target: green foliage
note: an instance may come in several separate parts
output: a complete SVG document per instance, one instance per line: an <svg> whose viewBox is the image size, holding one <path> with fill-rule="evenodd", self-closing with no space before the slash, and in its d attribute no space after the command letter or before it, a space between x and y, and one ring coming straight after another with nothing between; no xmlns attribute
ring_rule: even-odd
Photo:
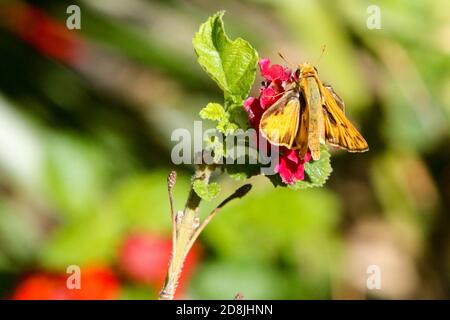
<svg viewBox="0 0 450 320"><path fill-rule="evenodd" d="M328 179L332 171L330 159L330 154L326 145L322 144L321 147L321 152L320 159L316 161L312 160L305 164L304 169L305 175L305 179L301 181L298 181L293 185L289 187L295 190L308 188L315 187L320 187L324 185Z"/></svg>
<svg viewBox="0 0 450 320"><path fill-rule="evenodd" d="M200 111L200 118L217 121L216 127L219 132L223 134L223 142L227 139L227 135L235 132L239 128L243 128L247 126L242 106L244 100L248 95L255 79L258 54L249 43L241 38L232 40L225 34L223 19L224 12L220 11L201 25L193 40L194 49L198 57L198 62L208 74L224 92L225 107L217 103L210 103ZM206 149L212 151L216 162L228 154L224 147L224 143L213 137L206 141ZM216 186L210 191L208 186L197 183L196 188L198 194L206 199L211 199L211 192L216 192ZM233 172L232 176L241 179L252 175L246 172L246 167L232 168L235 166L229 166Z"/></svg>
<svg viewBox="0 0 450 320"><path fill-rule="evenodd" d="M202 67L224 92L224 107L217 103L209 103L200 113L201 118L217 121L216 129L225 135L235 132L237 128L245 126L245 121L242 121L243 115L243 101L247 97L255 79L258 54L249 43L241 38L231 40L226 34L224 29L223 18L224 12L221 11L211 17L201 25L199 30L193 38L193 46L198 58L198 62Z"/></svg>
<svg viewBox="0 0 450 320"><path fill-rule="evenodd" d="M216 197L219 194L220 190L220 185L217 183L208 183L207 181L201 180L195 180L193 183L193 188L197 195L201 198L206 201L210 201Z"/></svg>
<svg viewBox="0 0 450 320"><path fill-rule="evenodd" d="M217 121L217 125L216 127L218 131L224 134L233 133L238 127L238 125L230 121L230 113L226 112L224 108L220 104L216 103L208 103L206 107L203 108L200 112L200 117L203 119Z"/></svg>
<svg viewBox="0 0 450 320"><path fill-rule="evenodd" d="M95 209L89 208L81 214L64 223L53 233L39 256L39 261L42 266L54 270L64 270L69 264L77 264L82 265L91 261L104 262L112 261L116 255L116 251L125 233L130 230L141 230L158 234L167 234L170 229L170 221L167 217L169 206L167 201L160 201L167 197L167 190L165 185L166 175L160 172L149 174L142 173L121 181L108 195L104 195L103 201ZM175 191L184 194L188 191L188 181L181 176L177 180ZM175 207L182 208L184 199L180 197L175 197Z"/></svg>
<svg viewBox="0 0 450 320"><path fill-rule="evenodd" d="M152 297L156 298L158 295L158 291L154 290L156 288L150 288L150 287L146 285L142 285L130 284L131 285L124 286L121 291L120 300L147 300Z"/></svg>
<svg viewBox="0 0 450 320"><path fill-rule="evenodd" d="M297 192L288 188L276 188L268 187L263 189L254 188L246 197L244 201L238 201L231 203L222 209L221 216L205 229L205 235L207 242L214 246L219 254L229 258L236 259L262 260L269 261L275 258L285 250L290 250L292 245L300 242L307 247L308 239L322 239L324 245L333 234L335 226L339 218L340 205L337 198L330 192L323 188L310 189ZM255 250L255 248L264 248L264 250Z"/></svg>
<svg viewBox="0 0 450 320"><path fill-rule="evenodd" d="M237 292L243 292L245 299L280 299L285 298L284 294L289 284L280 272L274 272L269 265L248 262L230 261L219 263L207 263L201 267L192 282L192 291L197 295L210 299L223 299L226 297L234 297Z"/></svg>
<svg viewBox="0 0 450 320"><path fill-rule="evenodd" d="M23 266L30 262L36 253L36 250L40 248L42 241L38 231L35 227L33 219L24 219L23 216L29 216L30 212L27 212L19 208L15 208L12 205L2 201L0 197L0 235L1 240L0 251L0 271L8 270L13 271L18 265Z"/></svg>
<svg viewBox="0 0 450 320"><path fill-rule="evenodd" d="M209 153L211 154L213 158L215 163L219 163L222 159L224 155L224 151L225 152L223 143L220 139L215 136L211 136L206 138L204 151Z"/></svg>
<svg viewBox="0 0 450 320"><path fill-rule="evenodd" d="M110 211L104 209L96 212L90 212L90 216L85 216L61 227L51 236L49 241L42 251L40 257L40 264L47 269L63 271L69 265L76 264L81 266L93 261L107 263L113 260L116 254L116 249L120 243L123 228L120 217L116 215L112 215Z"/></svg>
<svg viewBox="0 0 450 320"><path fill-rule="evenodd" d="M167 233L170 229L170 219L167 219L167 213L169 209L168 201L161 201L167 199L167 187L165 184L167 177L166 172L158 171L150 173L142 172L121 181L111 193L109 197L109 205L115 214L120 216L125 227L133 229L137 228L151 231L158 234L163 233ZM180 174L177 178L177 182L173 192L178 195L185 195L189 190L189 182L184 175ZM181 196L175 196L174 201L175 207L179 209L183 207L185 199Z"/></svg>
<svg viewBox="0 0 450 320"><path fill-rule="evenodd" d="M101 191L106 184L106 169L108 164L103 154L91 144L74 136L64 135L50 137L47 151L47 158L45 164L45 173L46 191L55 203L62 209L61 213L68 217L73 217L87 213L94 208L101 197Z"/></svg>
<svg viewBox="0 0 450 320"><path fill-rule="evenodd" d="M218 256L221 266L205 265L193 281L193 289L198 296L213 298L225 298L229 291L242 291L246 297L258 299L265 285L273 288L273 292L263 292L267 298L276 299L306 296L317 298L325 298L329 285L328 280L333 274L333 268L328 268L330 261L335 261L340 255L340 247L341 243L336 230L340 215L340 203L333 193L323 188L308 189L298 193L288 188L273 188L269 186L265 188L256 179L254 190L247 195L244 200L231 203L223 208L219 218L215 219L204 231L203 240ZM224 284L221 293L210 289L219 281ZM212 280L211 273L215 270L217 275L218 269L225 280L220 277ZM274 264L284 266L282 275L279 268L273 268ZM298 266L295 272L289 274L290 266ZM251 282L258 290L249 289ZM271 271L267 273L265 266L271 266ZM271 283L275 279L279 279L280 283ZM254 282L260 276L265 279ZM283 279L289 281L286 288Z"/></svg>
<svg viewBox="0 0 450 320"><path fill-rule="evenodd" d="M258 59L257 53L248 42L240 38L232 40L226 35L224 28L223 19L224 11L220 11L203 23L193 39L193 45L198 58L198 62L208 74L224 92L226 102L238 105L242 105L243 100L247 97L255 78L256 66Z"/></svg>
<svg viewBox="0 0 450 320"><path fill-rule="evenodd" d="M202 119L206 119L210 120L219 121L223 119L226 113L225 112L224 108L220 104L216 103L208 103L206 107L203 108L200 112L200 116Z"/></svg>

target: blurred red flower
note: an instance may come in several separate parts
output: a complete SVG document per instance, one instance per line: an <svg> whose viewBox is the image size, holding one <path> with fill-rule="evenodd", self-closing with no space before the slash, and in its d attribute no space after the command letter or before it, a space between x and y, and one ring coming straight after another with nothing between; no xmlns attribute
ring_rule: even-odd
<svg viewBox="0 0 450 320"><path fill-rule="evenodd" d="M126 275L134 281L154 286L158 290L161 288L164 282L170 259L172 247L172 241L170 237L163 237L148 233L135 233L128 236L125 240L120 249L119 256L119 263L121 268ZM177 291L177 297L181 296L186 285L199 261L200 253L198 245L194 245L185 261L185 263Z"/></svg>
<svg viewBox="0 0 450 320"><path fill-rule="evenodd" d="M37 272L28 276L19 283L14 292L12 298L14 300L110 300L119 298L120 285L117 277L109 268L101 266L90 266L81 268L81 289L68 289L66 283L69 274L56 274L44 272Z"/></svg>
<svg viewBox="0 0 450 320"><path fill-rule="evenodd" d="M71 65L76 63L84 50L84 43L75 31L68 30L64 23L60 22L53 18L37 7L23 3L12 2L8 4L2 4L0 7L0 22L26 42L45 55Z"/></svg>
<svg viewBox="0 0 450 320"><path fill-rule="evenodd" d="M264 112L277 101L281 98L285 90L286 85L293 82L296 78L295 74L289 69L276 64L270 65L270 59L261 59L259 63L261 74L266 80L262 85L259 97L250 97L245 100L244 107L247 113L250 126L259 132L259 126L261 118ZM304 164L311 159L309 151L302 160L297 151L289 149L285 147L279 147L280 157L278 165L275 168L275 172L279 174L284 184L293 184L300 180L304 180ZM259 139L266 139L259 135Z"/></svg>

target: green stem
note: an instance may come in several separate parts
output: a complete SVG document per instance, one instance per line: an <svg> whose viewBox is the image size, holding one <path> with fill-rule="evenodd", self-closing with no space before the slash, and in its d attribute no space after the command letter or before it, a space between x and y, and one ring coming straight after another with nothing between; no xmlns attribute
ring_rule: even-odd
<svg viewBox="0 0 450 320"><path fill-rule="evenodd" d="M169 175L168 182L168 188L171 207L173 228L172 253L165 282L159 296L159 300L173 300L185 260L190 250L202 231L220 209L229 202L234 199L241 198L247 194L251 188L250 184L243 185L223 201L200 223L198 211L201 199L194 190L194 184L197 179L204 183L208 183L211 175L215 169L215 165L199 165L193 177L189 194L184 210L174 214L172 189L175 183L176 175L174 171Z"/></svg>
<svg viewBox="0 0 450 320"><path fill-rule="evenodd" d="M201 200L193 188L194 181L199 180L204 181L208 183L212 172L215 171L213 167L205 165L200 165L196 171L192 180L191 188L185 207L184 211L177 213L175 219L176 226L174 229L175 233L172 254L166 279L162 289L159 295L159 300L172 300L175 294L180 276L183 268L184 262L190 250L192 241L196 241L193 238L200 224L198 211Z"/></svg>

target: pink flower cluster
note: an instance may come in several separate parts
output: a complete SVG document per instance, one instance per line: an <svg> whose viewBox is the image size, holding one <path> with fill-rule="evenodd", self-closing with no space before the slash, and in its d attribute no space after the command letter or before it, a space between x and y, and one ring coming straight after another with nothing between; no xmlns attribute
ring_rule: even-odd
<svg viewBox="0 0 450 320"><path fill-rule="evenodd" d="M295 76L291 70L278 64L270 65L270 59L260 59L259 64L260 70L262 75L266 80L260 89L260 94L258 98L254 97L247 98L244 103L244 107L247 113L250 126L259 131L259 124L263 113L281 97L284 92L287 85L295 80ZM302 160L297 151L284 147L280 147L280 157L278 165L275 168L275 172L279 174L284 184L294 184L298 181L304 179L304 164L311 159L309 151ZM261 135L260 138L264 139Z"/></svg>

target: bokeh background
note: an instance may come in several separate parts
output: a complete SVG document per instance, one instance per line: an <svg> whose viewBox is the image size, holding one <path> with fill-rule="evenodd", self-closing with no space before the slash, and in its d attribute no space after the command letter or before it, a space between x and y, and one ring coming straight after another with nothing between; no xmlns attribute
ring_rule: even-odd
<svg viewBox="0 0 450 320"><path fill-rule="evenodd" d="M81 1L0 1L0 297L4 299L154 299L164 278L170 252L170 219L165 176L173 167L170 160L172 129L192 127L200 109L209 101L221 102L221 92L198 66L190 40L200 24L218 10L226 9L225 26L232 39L240 35L251 43L262 56L282 64L278 50L293 62L316 61L323 43L328 47L318 66L322 80L331 84L345 101L347 115L356 123L369 142L371 151L363 154L332 153L333 173L325 188L297 191L273 187L265 177L253 178L254 189L243 199L229 204L208 226L190 257L178 297L193 299L231 299L240 291L247 299L421 299L450 297L450 6L447 0L421 1L280 0L212 1L85 0ZM176 208L182 209L187 196L192 167L179 165L175 196ZM65 286L68 265L81 266L83 289L69 291ZM72 3L81 7L81 31L70 31L66 29L67 8ZM381 30L366 28L367 7L373 3L381 8ZM370 264L381 268L381 290L368 290L366 284ZM216 176L223 186L219 201L243 183ZM214 206L215 202L202 205L202 215Z"/></svg>

